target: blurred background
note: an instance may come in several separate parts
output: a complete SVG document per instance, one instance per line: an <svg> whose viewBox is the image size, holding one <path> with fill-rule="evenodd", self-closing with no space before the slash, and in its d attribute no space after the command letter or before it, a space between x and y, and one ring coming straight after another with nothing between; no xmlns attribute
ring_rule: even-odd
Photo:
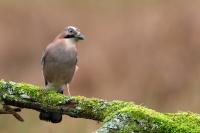
<svg viewBox="0 0 200 133"><path fill-rule="evenodd" d="M86 40L79 43L78 47L79 53L79 70L71 84L71 91L72 95L80 95L88 97L95 97L110 100L117 100L131 101L162 112L190 111L200 113L200 27L200 1L195 0L191 1L185 0L113 0L70 0L0 0L0 79L10 80L18 82L25 82L42 86L44 85L40 62L41 53L44 49L65 26L72 25L78 26L86 36ZM38 118L39 113L35 111L25 109L20 113L25 120L22 124L13 117L9 115L0 115L0 133L53 133L57 132L62 133L88 133L93 131L101 125L93 120L77 119L64 116L64 120L59 124L53 124L41 121Z"/></svg>

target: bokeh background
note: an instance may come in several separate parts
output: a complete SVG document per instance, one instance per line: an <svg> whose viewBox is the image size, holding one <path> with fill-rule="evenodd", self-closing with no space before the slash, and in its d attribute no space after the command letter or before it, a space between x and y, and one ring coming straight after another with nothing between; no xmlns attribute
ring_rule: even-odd
<svg viewBox="0 0 200 133"><path fill-rule="evenodd" d="M88 97L95 97L110 100L119 99L117 100L133 101L137 104L141 104L161 112L166 112L189 111L200 113L200 27L200 1L196 0L135 0L70 0L0 0L0 78L20 82L25 82L43 86L43 79L40 62L41 53L44 49L66 25L74 25L80 28L82 32L86 35L86 40L78 43L79 57L79 70L71 84L71 93L74 95L80 95ZM0 133L53 133L57 132L62 133L88 133L93 131L101 125L93 120L77 119L64 116L64 120L59 124L53 124L41 121L38 118L39 113L35 111L24 109L21 114L25 120L25 123L20 123L13 117L9 115L0 115Z"/></svg>

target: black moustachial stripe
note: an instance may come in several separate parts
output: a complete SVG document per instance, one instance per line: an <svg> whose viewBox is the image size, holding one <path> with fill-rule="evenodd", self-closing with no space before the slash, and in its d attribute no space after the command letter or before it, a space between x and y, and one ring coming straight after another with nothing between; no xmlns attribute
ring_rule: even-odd
<svg viewBox="0 0 200 133"><path fill-rule="evenodd" d="M73 35L67 35L63 38L75 38L75 36Z"/></svg>

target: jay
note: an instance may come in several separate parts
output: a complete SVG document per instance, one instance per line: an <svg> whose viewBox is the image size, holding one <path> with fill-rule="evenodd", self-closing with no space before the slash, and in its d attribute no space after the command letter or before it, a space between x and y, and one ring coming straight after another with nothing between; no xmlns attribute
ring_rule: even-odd
<svg viewBox="0 0 200 133"><path fill-rule="evenodd" d="M64 89L63 89L65 85L67 87L68 95L70 95L69 84L72 79L74 74L78 67L77 66L77 52L76 43L80 40L84 40L84 36L80 31L79 29L73 26L67 26L53 41L53 42L48 45L45 50L42 57L41 61L43 68L43 72L45 83L46 89L53 89L57 91L58 92L63 94ZM62 114L60 113L51 112L41 111L39 116L41 120L51 121L53 123L57 123L61 122L62 118Z"/></svg>

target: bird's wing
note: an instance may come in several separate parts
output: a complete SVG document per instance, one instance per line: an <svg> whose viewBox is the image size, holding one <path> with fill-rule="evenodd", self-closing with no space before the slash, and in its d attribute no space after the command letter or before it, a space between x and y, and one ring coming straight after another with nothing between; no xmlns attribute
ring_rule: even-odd
<svg viewBox="0 0 200 133"><path fill-rule="evenodd" d="M47 54L46 50L44 50L42 54L41 61L41 65L44 65L45 61L45 58Z"/></svg>
<svg viewBox="0 0 200 133"><path fill-rule="evenodd" d="M78 65L78 57L76 57L76 61L75 64Z"/></svg>
<svg viewBox="0 0 200 133"><path fill-rule="evenodd" d="M45 59L47 55L46 49L45 49L42 54L41 60L41 64L44 68L45 63ZM46 85L48 85L48 82L44 76L45 84Z"/></svg>

